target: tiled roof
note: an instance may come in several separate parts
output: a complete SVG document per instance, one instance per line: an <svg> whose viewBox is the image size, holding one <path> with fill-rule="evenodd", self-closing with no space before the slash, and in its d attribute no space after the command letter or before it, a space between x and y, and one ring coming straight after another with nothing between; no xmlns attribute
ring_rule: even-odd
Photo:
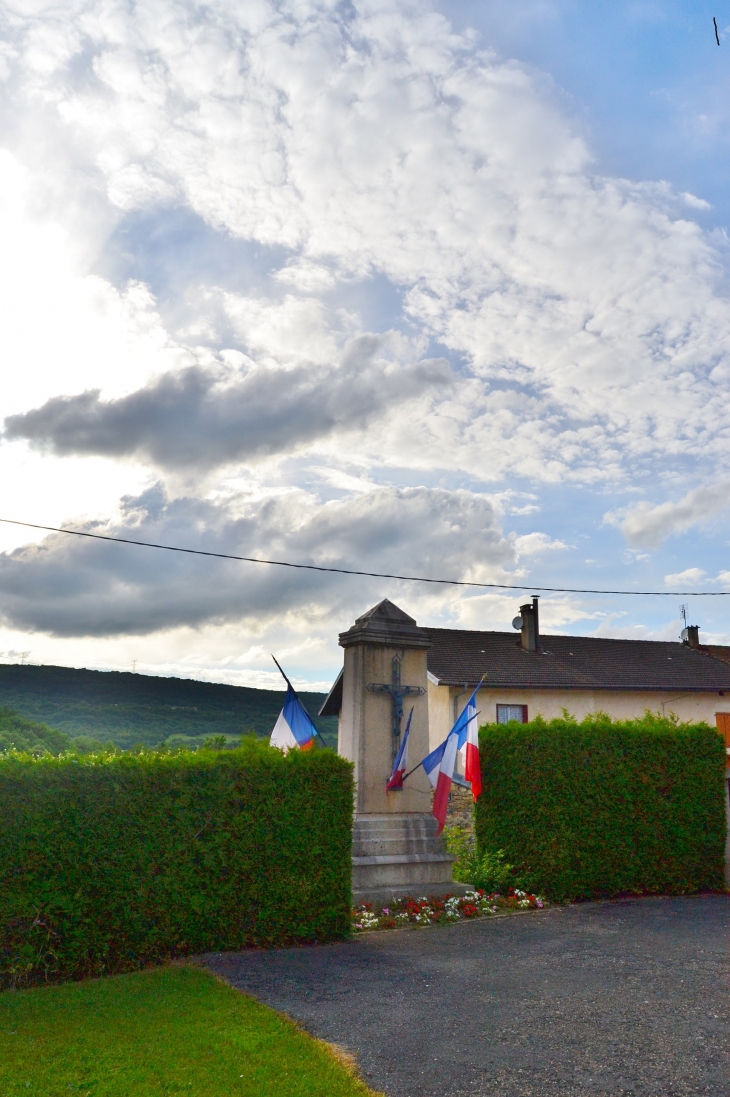
<svg viewBox="0 0 730 1097"><path fill-rule="evenodd" d="M700 645L702 646L698 649L707 655L730 664L730 646L710 645Z"/></svg>
<svg viewBox="0 0 730 1097"><path fill-rule="evenodd" d="M542 652L525 652L519 647L519 633L487 632L425 628L433 643L427 655L429 672L445 685L475 685L485 673L485 685L513 688L633 690L669 690L679 692L708 691L730 691L730 665L682 643L550 635L541 636Z"/></svg>

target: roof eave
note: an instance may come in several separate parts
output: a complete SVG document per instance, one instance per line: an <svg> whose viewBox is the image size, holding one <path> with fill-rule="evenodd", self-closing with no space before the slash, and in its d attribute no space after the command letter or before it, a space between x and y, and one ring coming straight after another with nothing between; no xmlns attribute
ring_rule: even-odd
<svg viewBox="0 0 730 1097"><path fill-rule="evenodd" d="M342 706L342 697L344 666L339 673L318 713L319 716L338 716Z"/></svg>

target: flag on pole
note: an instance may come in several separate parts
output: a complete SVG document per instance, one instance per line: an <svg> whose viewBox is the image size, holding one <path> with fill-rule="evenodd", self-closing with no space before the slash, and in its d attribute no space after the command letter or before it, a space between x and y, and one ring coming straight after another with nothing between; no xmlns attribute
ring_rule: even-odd
<svg viewBox="0 0 730 1097"><path fill-rule="evenodd" d="M432 811L438 823L437 835L441 833L445 822L449 795L456 764L457 751L462 750L465 755L465 778L472 782L472 794L475 801L481 792L481 776L478 753L476 695L481 683L480 682L454 724L447 738L424 759L422 764L435 792Z"/></svg>
<svg viewBox="0 0 730 1097"><path fill-rule="evenodd" d="M287 691L283 707L272 732L269 744L285 751L297 747L302 750L310 749L313 745L314 737L317 732L313 722L293 687L275 658L275 662L287 684Z"/></svg>
<svg viewBox="0 0 730 1097"><path fill-rule="evenodd" d="M407 768L408 760L408 742L413 711L413 706L408 717L405 731L403 736L398 754L394 763L392 772L386 784L386 791L402 790L404 774Z"/></svg>
<svg viewBox="0 0 730 1097"><path fill-rule="evenodd" d="M432 812L438 823L437 836L442 832L446 817L448 803L448 799L455 767L458 744L458 731L453 729L444 741L423 760L422 764L431 784L435 791Z"/></svg>
<svg viewBox="0 0 730 1097"><path fill-rule="evenodd" d="M465 779L470 782L473 799L475 803L482 791L478 736L478 727L476 701L476 695L479 687L478 685L464 709L455 727L462 721L462 726L459 733L459 741L458 745L463 757Z"/></svg>

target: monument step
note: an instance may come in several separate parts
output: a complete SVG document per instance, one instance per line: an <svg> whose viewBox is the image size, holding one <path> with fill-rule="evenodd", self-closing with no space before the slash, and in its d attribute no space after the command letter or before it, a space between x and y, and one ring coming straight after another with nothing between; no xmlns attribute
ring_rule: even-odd
<svg viewBox="0 0 730 1097"><path fill-rule="evenodd" d="M417 899L424 896L424 890L418 886L408 885L384 885L378 886L372 884L352 891L353 904L369 902L381 907L398 899L409 897ZM428 892L428 896L463 895L471 890L471 885L465 885L451 881L426 883L425 888Z"/></svg>
<svg viewBox="0 0 730 1097"><path fill-rule="evenodd" d="M394 855L352 856L352 866L390 864L406 864L431 862L448 864L450 866L455 858L447 854L437 853L409 853Z"/></svg>
<svg viewBox="0 0 730 1097"><path fill-rule="evenodd" d="M361 839L367 840L380 837L409 836L439 841L433 829L422 826L375 826L364 827L356 825L353 828L353 835Z"/></svg>
<svg viewBox="0 0 730 1097"><path fill-rule="evenodd" d="M444 843L431 837L416 837L405 835L398 835L393 837L383 837L365 840L357 839L353 840L352 855L357 856L389 855L425 853L447 856L447 852Z"/></svg>
<svg viewBox="0 0 730 1097"><path fill-rule="evenodd" d="M372 889L384 887L405 887L410 893L426 894L431 885L440 885L456 890L452 877L451 861L439 860L421 860L400 858L396 859L384 858L363 864L353 863L352 878L353 892L362 893Z"/></svg>
<svg viewBox="0 0 730 1097"><path fill-rule="evenodd" d="M434 827L416 823L405 825L395 822L391 824L363 825L356 822L353 828L353 834L356 839L363 840L369 840L382 837L388 838L398 836L405 836L432 840L443 841L442 838L436 836Z"/></svg>

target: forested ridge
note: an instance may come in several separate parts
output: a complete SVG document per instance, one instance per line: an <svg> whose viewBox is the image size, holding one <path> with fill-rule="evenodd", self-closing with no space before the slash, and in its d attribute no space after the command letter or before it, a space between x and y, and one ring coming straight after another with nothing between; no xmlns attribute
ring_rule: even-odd
<svg viewBox="0 0 730 1097"><path fill-rule="evenodd" d="M128 672L102 671L51 666L0 664L0 705L13 710L26 720L40 722L73 738L82 737L104 742L113 742L124 750L138 744L154 746L164 741L173 746L198 746L207 736L222 735L237 741L243 733L270 734L285 697L283 692L176 678L158 677ZM315 722L329 745L336 745L336 719L316 717ZM308 710L314 717L326 695L315 692L301 692L300 697Z"/></svg>

